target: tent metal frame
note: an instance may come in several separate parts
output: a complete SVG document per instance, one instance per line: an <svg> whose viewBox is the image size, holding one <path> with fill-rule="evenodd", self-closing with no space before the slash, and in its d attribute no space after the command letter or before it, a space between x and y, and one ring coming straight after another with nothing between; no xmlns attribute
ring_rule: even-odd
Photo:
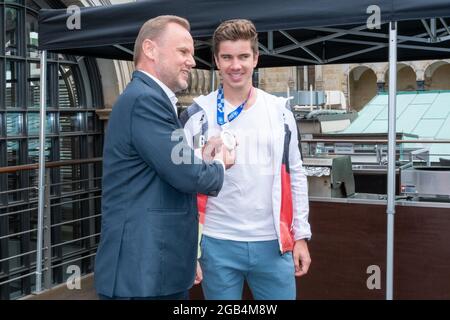
<svg viewBox="0 0 450 320"><path fill-rule="evenodd" d="M386 256L387 260L386 273L386 300L393 300L393 278L394 256L394 225L395 203L395 188L396 178L395 174L396 166L396 106L397 84L397 44L398 40L397 35L397 22L390 22L389 27L389 70L388 115L388 170L387 179L388 183L387 188L387 251Z"/></svg>
<svg viewBox="0 0 450 320"><path fill-rule="evenodd" d="M267 46L259 42L259 47L262 51L259 55L268 55L290 60L316 64L337 63L341 60L349 57L381 49L389 46L389 43L370 41L346 39L339 39L340 37L350 35L363 36L369 38L385 39L389 40L390 36L382 33L361 31L368 28L365 24L347 30L347 29L323 27L301 28L305 30L325 32L329 32L329 35L324 36L309 40L299 41L287 31L283 30L277 31L294 43L277 48L274 47L273 36L274 31L268 31ZM444 42L450 39L450 29L443 18L439 18L444 27L437 29L436 19L429 19L433 21L430 28L425 19L421 20L426 32L412 36L397 36L397 47L400 48L431 51L450 52L450 48L446 48L433 46L408 45L400 43L409 42L414 42L426 44ZM308 46L325 41L364 45L368 45L368 48L327 59L322 59L309 49ZM311 56L314 60L296 57L285 53L297 49L302 49ZM440 35L436 35L440 32L444 32Z"/></svg>
<svg viewBox="0 0 450 320"><path fill-rule="evenodd" d="M285 30L267 31L267 44L259 42L260 56L270 56L291 61L318 65L330 63L339 63L339 61L357 55L374 51L388 47L389 35L384 33L365 31L368 25L361 25L350 29L331 27L310 27L298 29L310 31L325 32L330 34L308 40L300 41L290 34L290 30ZM450 28L443 18L433 18L428 20L424 19L420 20L425 32L412 36L398 35L397 48L441 52L446 52L450 53L450 48L431 46L428 44L438 44L450 40ZM341 55L326 59L322 59L308 47L308 46L326 41L340 43L344 43L362 45L367 45L367 48ZM293 43L279 47L275 47L274 40L274 32L282 34L285 38ZM195 50L213 47L211 41L195 40ZM298 57L288 52L302 48L311 58ZM214 67L214 62L209 62L198 56L194 56L195 60L205 65L210 69ZM115 44L114 47L128 54L132 57L133 51L121 45ZM350 35L367 37L368 40L341 39L341 37ZM418 44L401 44L406 42L413 42ZM438 29L438 20L442 26ZM382 25L390 22L385 22L380 24ZM383 42L379 40L387 40L387 42Z"/></svg>

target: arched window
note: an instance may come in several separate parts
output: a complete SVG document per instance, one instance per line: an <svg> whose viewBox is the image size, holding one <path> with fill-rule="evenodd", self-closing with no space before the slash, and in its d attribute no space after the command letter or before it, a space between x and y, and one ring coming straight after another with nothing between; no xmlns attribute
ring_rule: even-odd
<svg viewBox="0 0 450 320"><path fill-rule="evenodd" d="M37 163L39 150L39 114L40 64L38 48L38 10L42 8L65 8L59 1L6 0L0 4L0 167ZM67 56L48 52L47 93L47 118L45 152L47 161L82 159L101 157L103 141L103 127L95 112L103 104L100 80L95 60L90 58ZM36 249L36 231L11 237L5 236L36 228L37 210L28 210L37 207L37 190L28 188L37 186L38 176L37 169L0 174L0 285L0 299L8 299L31 293L34 285L34 276L24 276L34 270L35 254L20 255ZM50 169L52 201L55 205L51 209L52 225L100 213L100 198L79 201L100 194L89 190L100 189L100 181L93 178L101 176L101 164L80 164ZM94 218L52 227L52 245L56 245L52 250L53 283L62 282L68 276L65 271L68 265L64 263L95 251L98 238L94 237L85 241L70 241L99 231L99 218ZM71 263L80 266L83 272L91 272L92 258ZM29 211L17 214L7 214L21 210ZM25 277L11 282L6 281L21 276ZM28 189L23 191L9 192L17 189ZM64 242L71 243L66 245L58 245ZM17 258L7 259L17 254Z"/></svg>

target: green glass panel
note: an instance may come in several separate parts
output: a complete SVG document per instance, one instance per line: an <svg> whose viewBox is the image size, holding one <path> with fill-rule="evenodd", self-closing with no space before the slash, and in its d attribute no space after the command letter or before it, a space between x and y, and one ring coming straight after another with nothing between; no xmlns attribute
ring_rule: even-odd
<svg viewBox="0 0 450 320"><path fill-rule="evenodd" d="M440 93L425 93L421 94L418 94L416 95L414 100L410 103L415 104L431 104L435 101L439 94Z"/></svg>
<svg viewBox="0 0 450 320"><path fill-rule="evenodd" d="M360 133L365 132L365 130L368 126L378 115L383 109L385 105L368 105L364 108L364 112L360 112L357 117L353 122L343 133Z"/></svg>
<svg viewBox="0 0 450 320"><path fill-rule="evenodd" d="M428 109L429 105L409 105L402 114L397 121L396 126L397 132L412 133L420 121L421 117Z"/></svg>
<svg viewBox="0 0 450 320"><path fill-rule="evenodd" d="M444 122L439 131L435 137L437 139L450 139L450 114Z"/></svg>
<svg viewBox="0 0 450 320"><path fill-rule="evenodd" d="M40 114L38 113L28 113L27 118L28 123L27 124L28 134L31 135L37 135L39 134L40 122ZM53 124L55 120L55 116L52 112L51 114L47 114L46 127L46 133L52 133Z"/></svg>
<svg viewBox="0 0 450 320"><path fill-rule="evenodd" d="M6 119L7 127L6 125L7 131L7 136L18 136L22 134L22 130L21 129L23 125L23 114L21 113L7 113L6 115Z"/></svg>
<svg viewBox="0 0 450 320"><path fill-rule="evenodd" d="M388 129L388 122L383 120L379 121L376 120L376 121L371 122L367 128L365 129L364 133L386 133Z"/></svg>
<svg viewBox="0 0 450 320"><path fill-rule="evenodd" d="M37 58L39 57L38 46L38 21L36 17L28 13L27 12L26 19L26 36L27 54L28 56L33 58Z"/></svg>
<svg viewBox="0 0 450 320"><path fill-rule="evenodd" d="M417 135L421 137L425 137L430 138L435 136L439 131L444 121L445 120L439 119L422 119L417 125L412 133Z"/></svg>
<svg viewBox="0 0 450 320"><path fill-rule="evenodd" d="M445 119L450 113L450 92L448 93L440 93L431 106L431 108L425 113L424 118L431 119Z"/></svg>
<svg viewBox="0 0 450 320"><path fill-rule="evenodd" d="M397 95L396 112L397 119L402 115L406 108L411 102L415 97L415 93L410 95ZM381 113L377 116L376 120L388 120L388 106L386 103L386 106Z"/></svg>
<svg viewBox="0 0 450 320"><path fill-rule="evenodd" d="M18 11L14 8L7 7L5 10L6 25L5 26L5 55L18 55L18 20Z"/></svg>
<svg viewBox="0 0 450 320"><path fill-rule="evenodd" d="M6 72L5 76L6 76L5 100L5 104L7 108L14 108L18 107L18 66L17 62L13 61L6 61Z"/></svg>

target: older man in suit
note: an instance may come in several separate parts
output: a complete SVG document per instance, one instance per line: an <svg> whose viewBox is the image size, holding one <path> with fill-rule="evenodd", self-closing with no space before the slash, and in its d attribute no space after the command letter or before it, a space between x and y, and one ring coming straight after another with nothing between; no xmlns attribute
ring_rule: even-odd
<svg viewBox="0 0 450 320"><path fill-rule="evenodd" d="M141 29L135 43L134 58L136 70L130 83L115 103L110 117L104 148L103 167L102 223L101 238L96 258L95 275L95 287L101 299L186 299L195 277L198 231L198 219L196 201L196 192L216 196L223 185L224 170L234 162L234 156L216 140L212 153L214 161L207 163L195 157L193 150L184 145L184 136L176 133L184 132L177 116L175 92L186 89L189 72L195 64L193 57L194 47L187 20L174 16L160 16L146 22Z"/></svg>

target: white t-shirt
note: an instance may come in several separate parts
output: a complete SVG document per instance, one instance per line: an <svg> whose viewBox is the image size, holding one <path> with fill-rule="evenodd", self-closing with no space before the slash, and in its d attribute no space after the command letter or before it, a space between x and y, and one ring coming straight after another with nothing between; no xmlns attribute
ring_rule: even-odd
<svg viewBox="0 0 450 320"><path fill-rule="evenodd" d="M261 241L277 239L272 211L273 170L271 165L272 153L272 146L269 115L266 108L268 107L259 94L253 106L241 112L238 117L228 124L227 130L232 130L236 135L238 143L236 150L236 164L226 171L223 186L217 197L209 197L207 203L203 233L214 238L241 241ZM225 116L236 108L225 101Z"/></svg>

